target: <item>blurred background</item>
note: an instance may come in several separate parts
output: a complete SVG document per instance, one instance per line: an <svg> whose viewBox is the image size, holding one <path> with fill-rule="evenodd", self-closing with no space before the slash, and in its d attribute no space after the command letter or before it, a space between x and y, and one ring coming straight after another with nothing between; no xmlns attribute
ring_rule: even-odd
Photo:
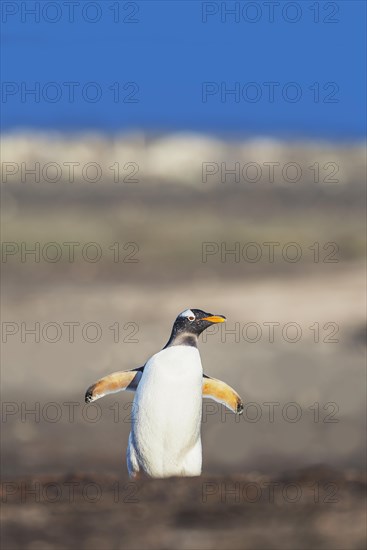
<svg viewBox="0 0 367 550"><path fill-rule="evenodd" d="M365 463L365 28L364 2L210 2L110 1L99 2L2 2L2 8L2 367L2 449L4 544L9 548L89 548L360 548L364 547L363 474ZM230 383L244 398L245 410L240 420L211 402L203 401L203 479L152 481L139 488L138 503L77 500L71 504L63 491L60 500L23 498L20 488L51 483L99 483L108 496L115 496L114 481L127 482L125 455L133 393L114 394L87 408L83 393L92 382L110 372L138 367L166 343L176 315L188 307L227 315L227 325L204 335L200 347L205 373ZM265 483L270 481L297 483L305 491L297 504L280 498L274 503L236 502L221 491L222 484ZM339 502L316 505L309 492L314 483L336 485ZM216 493L209 502L203 500L204 482L215 483ZM264 516L276 535L263 533ZM92 519L99 513L103 524Z"/></svg>

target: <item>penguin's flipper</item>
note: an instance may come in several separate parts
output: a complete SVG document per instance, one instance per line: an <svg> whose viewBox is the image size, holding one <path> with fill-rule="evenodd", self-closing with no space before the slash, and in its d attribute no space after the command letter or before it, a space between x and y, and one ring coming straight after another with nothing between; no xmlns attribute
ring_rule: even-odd
<svg viewBox="0 0 367 550"><path fill-rule="evenodd" d="M115 372L107 376L100 379L89 387L85 395L85 402L88 403L92 402L108 394L114 393L125 390L130 391L136 391L138 385L143 374L144 366L133 370Z"/></svg>
<svg viewBox="0 0 367 550"><path fill-rule="evenodd" d="M204 397L210 398L222 404L226 407L233 412L238 414L242 414L243 410L243 404L242 400L236 391L223 381L210 377L204 374L203 377L203 385L202 392Z"/></svg>

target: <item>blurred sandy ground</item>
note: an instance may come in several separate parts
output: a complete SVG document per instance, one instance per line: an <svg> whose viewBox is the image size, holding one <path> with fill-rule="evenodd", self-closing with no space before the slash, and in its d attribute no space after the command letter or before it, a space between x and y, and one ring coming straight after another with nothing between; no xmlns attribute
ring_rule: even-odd
<svg viewBox="0 0 367 550"><path fill-rule="evenodd" d="M321 464L355 477L364 468L365 430L365 233L364 186L365 158L362 146L309 143L285 143L263 140L240 143L187 135L152 137L137 135L118 138L16 135L3 138L3 161L16 163L97 162L103 167L103 180L93 183L78 179L72 184L62 178L58 183L21 181L21 170L2 184L4 242L27 243L99 242L104 254L98 263L87 263L79 254L73 263L63 257L58 263L21 261L18 253L3 263L3 321L17 324L80 323L70 344L66 329L58 343L21 341L20 331L3 344L2 379L3 400L14 406L3 425L3 474L6 479L24 475L63 474L75 471L126 477L125 451L129 429L129 405L133 394L117 394L100 401L101 419L96 423L86 420L83 399L86 388L96 379L112 371L137 367L166 343L175 316L189 306L227 315L227 330L254 321L262 327L262 337L254 343L219 333L210 335L200 348L206 373L231 383L243 396L246 403L256 403L239 422L219 409L206 408L203 436L204 473L208 475L275 475ZM202 162L297 162L302 168L302 179L294 184L277 177L276 182L220 182L220 175L202 182ZM275 262L222 261L219 254L202 263L202 242L248 243L297 242L303 251L301 261L291 264L276 253ZM298 323L303 335L297 343L285 342L276 328L274 343L270 343L265 322ZM135 162L139 168L137 183L114 183L108 167L116 163ZM139 244L138 263L114 263L109 247L115 242ZM339 183L314 182L311 164L337 163ZM314 262L311 244L338 243L337 263ZM110 325L136 323L138 342L115 342ZM94 321L103 329L100 341L91 344L82 339L80 326ZM301 419L293 423L282 416L283 407L293 401L301 408ZM322 341L331 330L324 331L325 322L338 324L337 344ZM209 538L180 543L179 548L208 548ZM42 414L43 406L55 402L62 415L59 422L49 422L56 409ZM21 410L34 408L39 403L41 414L38 422L30 415L22 422ZM316 343L310 325L321 324L320 342ZM66 403L75 402L75 418L71 421ZM276 403L274 421L270 422L268 402ZM131 332L122 328L122 341ZM315 407L319 407L319 420L315 421ZM252 422L259 409L262 417ZM289 418L296 410L289 408Z"/></svg>

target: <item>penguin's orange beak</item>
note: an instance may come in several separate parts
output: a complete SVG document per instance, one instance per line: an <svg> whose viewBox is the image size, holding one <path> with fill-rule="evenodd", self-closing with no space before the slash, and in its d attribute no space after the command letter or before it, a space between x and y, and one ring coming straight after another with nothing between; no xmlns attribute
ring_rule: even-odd
<svg viewBox="0 0 367 550"><path fill-rule="evenodd" d="M215 316L209 316L202 319L212 323L221 323L226 321L226 318L223 316L217 315L213 315Z"/></svg>

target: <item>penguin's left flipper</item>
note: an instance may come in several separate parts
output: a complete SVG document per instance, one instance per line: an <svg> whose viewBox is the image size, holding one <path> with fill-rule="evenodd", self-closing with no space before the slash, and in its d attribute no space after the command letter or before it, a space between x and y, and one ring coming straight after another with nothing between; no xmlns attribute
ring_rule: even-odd
<svg viewBox="0 0 367 550"><path fill-rule="evenodd" d="M204 374L203 377L203 388L202 392L204 397L210 398L222 404L226 407L233 412L238 414L242 414L243 410L243 403L241 398L236 391L223 381L210 377Z"/></svg>
<svg viewBox="0 0 367 550"><path fill-rule="evenodd" d="M92 402L108 394L114 393L125 390L130 391L135 391L138 385L142 375L144 367L141 367L133 370L115 372L107 376L102 378L89 387L85 395L85 402L88 403Z"/></svg>

